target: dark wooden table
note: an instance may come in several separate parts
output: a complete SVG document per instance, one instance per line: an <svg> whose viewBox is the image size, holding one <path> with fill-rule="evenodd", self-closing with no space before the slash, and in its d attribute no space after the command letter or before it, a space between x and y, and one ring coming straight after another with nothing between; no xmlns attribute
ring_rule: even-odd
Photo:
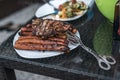
<svg viewBox="0 0 120 80"><path fill-rule="evenodd" d="M70 52L69 54L64 54L57 56L48 58L40 59L26 59L19 56L16 52L13 47L13 39L15 34L13 35L12 35L5 41L0 45L0 80L5 80L3 79L12 80L16 80L14 70L15 69L21 70L44 75L62 79L69 80L120 80L120 69L119 51L120 42L116 40L113 39L113 41L111 45L112 47L112 52L109 54L111 54L115 57L117 61L116 65L113 65L111 69L107 71L103 70L100 68L99 67L96 59L90 54L84 50L80 47L78 47ZM95 35L100 26L99 25L106 21L106 17L105 19L98 10L96 6L94 6L93 11L94 15L93 15L92 19L88 19L88 14L86 14L82 17L81 18L71 22L68 22L72 24L79 30L83 43L87 46L93 49L95 49L94 43ZM108 36L104 35L103 35L101 40L101 38L98 37L101 42L101 44L107 44L103 41L102 43L102 39L104 38ZM111 31L113 27L110 27ZM101 47L101 45L97 45L100 47ZM107 48L106 46L105 51ZM99 31L102 32L102 31L103 30ZM113 36L111 35L110 35L111 37ZM89 14L90 16L90 13ZM107 31L106 32L107 34ZM112 31L111 32L112 34ZM109 41L108 42L109 44Z"/></svg>

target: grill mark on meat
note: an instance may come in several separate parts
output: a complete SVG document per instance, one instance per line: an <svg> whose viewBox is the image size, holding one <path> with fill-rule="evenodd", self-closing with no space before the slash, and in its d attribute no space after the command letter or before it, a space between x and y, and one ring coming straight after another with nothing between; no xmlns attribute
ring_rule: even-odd
<svg viewBox="0 0 120 80"><path fill-rule="evenodd" d="M52 32L52 30L51 27L50 29L51 25L47 26L47 24L51 23L50 22L47 18L46 21L47 21L45 25L46 26L43 26L44 29L43 34L44 38L48 38L45 36L49 36Z"/></svg>
<svg viewBox="0 0 120 80"><path fill-rule="evenodd" d="M46 26L45 28L46 24L47 26L48 20L44 20L43 23L42 27L41 25L40 28L43 33L44 34Z"/></svg>
<svg viewBox="0 0 120 80"><path fill-rule="evenodd" d="M53 36L50 34L55 34L55 30L53 29L53 25L51 25L55 22L52 20L50 20L48 19L49 22L48 23L46 26L46 34L45 35L49 36Z"/></svg>
<svg viewBox="0 0 120 80"><path fill-rule="evenodd" d="M45 20L41 21L40 25L35 28L34 29L34 33L38 36L39 36L43 35L44 37L45 32L44 34L45 30L45 27L48 22L48 20Z"/></svg>
<svg viewBox="0 0 120 80"><path fill-rule="evenodd" d="M47 25L46 24L46 29L50 29L48 28L53 27L54 21L52 20L47 19L49 20L49 21Z"/></svg>
<svg viewBox="0 0 120 80"><path fill-rule="evenodd" d="M43 20L42 20L39 25L34 28L32 29L34 29L33 32L34 33L36 33L34 34L38 36L40 34L39 31L40 33L40 28L43 24Z"/></svg>

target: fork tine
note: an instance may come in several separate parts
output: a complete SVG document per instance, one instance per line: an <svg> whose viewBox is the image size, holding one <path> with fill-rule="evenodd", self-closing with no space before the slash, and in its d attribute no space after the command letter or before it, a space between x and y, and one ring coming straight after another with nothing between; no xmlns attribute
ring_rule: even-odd
<svg viewBox="0 0 120 80"><path fill-rule="evenodd" d="M79 40L80 38L71 32L69 31L67 31L68 40L71 44L75 45L79 43Z"/></svg>

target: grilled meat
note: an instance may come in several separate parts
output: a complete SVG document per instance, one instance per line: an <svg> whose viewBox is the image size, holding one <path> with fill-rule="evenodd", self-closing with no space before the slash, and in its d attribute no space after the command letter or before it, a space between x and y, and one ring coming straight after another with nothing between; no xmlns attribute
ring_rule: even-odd
<svg viewBox="0 0 120 80"><path fill-rule="evenodd" d="M40 21L39 26L36 22L37 25L34 24L35 27L32 28L34 28L33 33L34 35L42 37L44 39L45 37L45 39L49 37L54 36L58 34L62 34L66 32L68 30L73 31L74 32L78 30L74 29L73 30L73 26L67 23L62 22L60 21L48 19L45 19Z"/></svg>
<svg viewBox="0 0 120 80"><path fill-rule="evenodd" d="M68 43L67 44L66 39L62 40L64 39L61 40L54 38L51 40L51 38L50 38L46 40L39 39L39 38L34 36L30 36L25 38L25 36L21 38L20 38L16 41L14 46L16 49L31 50L42 50L55 51L68 52L69 50L68 45L67 47Z"/></svg>
<svg viewBox="0 0 120 80"><path fill-rule="evenodd" d="M14 47L17 49L28 50L41 50L54 51L69 52L70 50L68 46L68 44L66 32L68 30L74 33L76 33L77 30L73 28L73 26L67 23L62 22L60 21L48 19L34 19L33 21L32 19L32 24L28 24L24 27L22 27L19 33L20 37L18 39L15 43Z"/></svg>
<svg viewBox="0 0 120 80"><path fill-rule="evenodd" d="M69 48L65 46L61 45L55 45L57 44L51 45L46 45L48 44L44 45L38 44L34 44L26 43L28 44L20 43L16 43L14 47L17 49L28 50L35 50L48 51L56 51L67 52L65 53L69 52Z"/></svg>
<svg viewBox="0 0 120 80"><path fill-rule="evenodd" d="M30 38L32 39L28 38L27 39L23 38L25 39L19 39L15 42L18 43L26 43L37 44L48 45L46 44L50 45L48 44L52 45L55 44L67 46L67 44L66 39L65 39L61 41L58 39L54 39L54 40L50 38L50 39L45 40L41 39L37 38L39 39L35 38Z"/></svg>
<svg viewBox="0 0 120 80"><path fill-rule="evenodd" d="M67 44L67 37L65 36L58 36L56 37L49 38L46 40L57 41L62 42L66 42ZM18 40L33 39L37 39L38 40L42 39L42 38L35 36L20 36Z"/></svg>

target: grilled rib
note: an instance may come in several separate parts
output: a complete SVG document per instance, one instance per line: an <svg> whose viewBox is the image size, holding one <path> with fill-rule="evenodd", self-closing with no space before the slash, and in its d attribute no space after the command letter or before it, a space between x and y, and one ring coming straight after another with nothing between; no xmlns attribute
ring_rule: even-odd
<svg viewBox="0 0 120 80"><path fill-rule="evenodd" d="M20 43L15 43L15 46L13 46L17 49L28 50L38 50L45 51L43 50L52 51L58 51L65 52L69 52L69 48L67 46L52 44L54 45L47 45L49 44L44 45L38 44L34 44L26 43L28 44Z"/></svg>
<svg viewBox="0 0 120 80"><path fill-rule="evenodd" d="M47 40L37 39L33 38L35 39L19 39L15 42L17 43L21 43L30 44L28 43L33 44L37 44L48 45L46 44L50 45L54 45L54 44L67 46L67 43L65 41L67 40L65 40L62 42L61 42L57 40L55 41L51 40Z"/></svg>

